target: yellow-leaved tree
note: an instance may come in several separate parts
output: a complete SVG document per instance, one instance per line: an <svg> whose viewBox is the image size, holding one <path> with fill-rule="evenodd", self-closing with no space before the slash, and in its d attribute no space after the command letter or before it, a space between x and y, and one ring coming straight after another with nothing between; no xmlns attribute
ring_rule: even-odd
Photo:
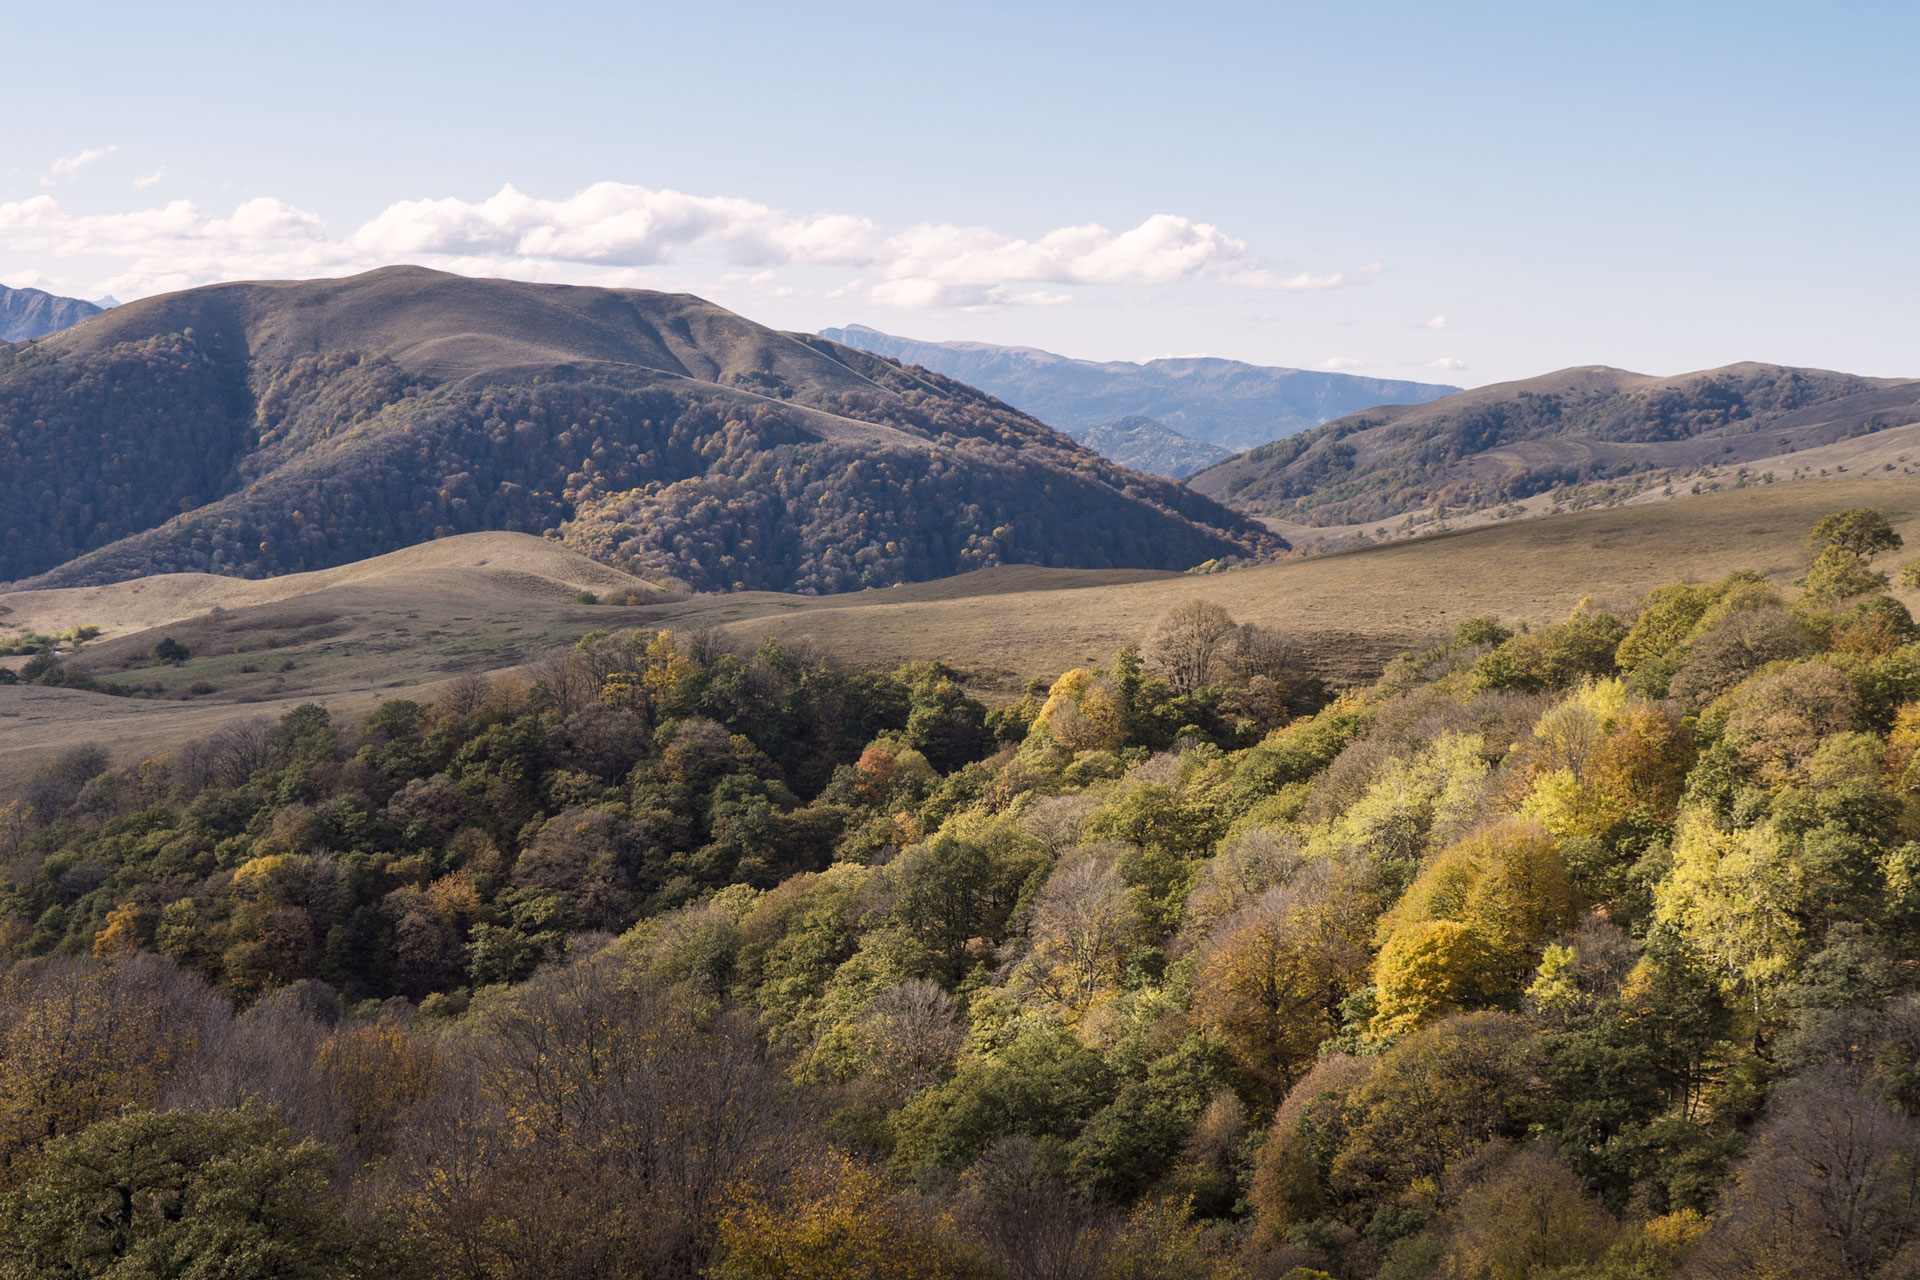
<svg viewBox="0 0 1920 1280"><path fill-rule="evenodd" d="M1429 859L1399 903L1379 923L1380 950L1373 971L1378 1000L1372 1033L1389 1040L1444 1014L1516 994L1529 978L1543 944L1572 920L1575 902L1566 867L1550 835L1534 822L1510 821L1478 831Z"/></svg>
<svg viewBox="0 0 1920 1280"><path fill-rule="evenodd" d="M783 1197L747 1194L719 1220L718 1261L709 1273L717 1280L967 1280L992 1274L981 1252L963 1238L949 1215L932 1211L895 1187L874 1170L834 1151L800 1170Z"/></svg>
<svg viewBox="0 0 1920 1280"><path fill-rule="evenodd" d="M1803 944L1800 907L1805 895L1804 871L1771 825L1724 831L1705 811L1689 810L1680 816L1673 847L1671 869L1654 890L1655 919L1674 927L1713 969L1727 993L1744 996L1758 1015L1781 984L1788 980Z"/></svg>

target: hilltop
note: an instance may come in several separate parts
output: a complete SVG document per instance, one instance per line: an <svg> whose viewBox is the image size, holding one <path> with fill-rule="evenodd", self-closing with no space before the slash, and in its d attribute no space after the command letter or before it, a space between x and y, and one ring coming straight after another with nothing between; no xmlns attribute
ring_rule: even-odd
<svg viewBox="0 0 1920 1280"><path fill-rule="evenodd" d="M0 342L21 343L68 328L107 309L97 303L54 295L35 289L14 289L0 285Z"/></svg>
<svg viewBox="0 0 1920 1280"><path fill-rule="evenodd" d="M693 296L473 279L399 266L339 280L221 284L143 300L29 346L0 349L0 507L17 513L0 548L0 577L48 587L89 585L176 571L254 577L327 568L448 534L492 530L547 533L619 570L706 590L836 591L926 579L1000 563L1175 569L1284 547L1260 526L1176 485L1124 471L1036 421L960 384L808 335L779 333Z"/></svg>
<svg viewBox="0 0 1920 1280"><path fill-rule="evenodd" d="M1081 439L1092 428L1132 415L1146 416L1190 439L1237 451L1285 437L1359 409L1385 404L1428 402L1457 390L1451 386L1259 365L1212 357L1163 358L1142 363L1075 359L1035 348L998 346L979 342L929 342L893 336L859 324L821 331L827 339L949 376L981 389Z"/></svg>
<svg viewBox="0 0 1920 1280"><path fill-rule="evenodd" d="M1550 490L1658 472L1677 473L1767 461L1783 478L1793 470L1792 455L1920 421L1920 381L1870 378L1821 370L1745 363L1670 377L1656 377L1603 367L1585 367L1467 391L1425 405L1373 408L1232 458L1189 478L1191 488L1246 511L1317 525L1361 524L1424 509L1472 510L1516 503Z"/></svg>

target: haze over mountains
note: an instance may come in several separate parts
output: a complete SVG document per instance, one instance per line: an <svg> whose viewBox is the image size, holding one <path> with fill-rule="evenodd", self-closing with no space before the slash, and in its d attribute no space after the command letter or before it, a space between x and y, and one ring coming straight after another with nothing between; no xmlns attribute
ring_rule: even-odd
<svg viewBox="0 0 1920 1280"><path fill-rule="evenodd" d="M35 578L36 585L84 585L176 570L258 576L331 566L451 533L495 529L550 533L610 565L704 589L767 588L826 592L929 578L999 563L1182 569L1211 558L1264 553L1284 545L1253 523L1184 488L1122 470L1039 423L963 386L810 336L777 333L692 296L477 280L401 266L341 280L226 284L146 299L29 346L0 348L0 507L8 511L0 580Z"/></svg>
<svg viewBox="0 0 1920 1280"><path fill-rule="evenodd" d="M0 285L0 342L18 343L41 337L70 327L106 309L103 305L78 299L62 297L31 288L15 289Z"/></svg>
<svg viewBox="0 0 1920 1280"><path fill-rule="evenodd" d="M1523 381L1486 386L1420 406L1386 406L1355 413L1296 436L1254 449L1192 476L1191 488L1246 511L1324 525L1370 522L1429 507L1476 508L1517 501L1554 488L1651 472L1736 464L1786 455L1920 422L1920 380L1870 378L1822 370L1744 363L1665 378L1596 366L1569 369Z"/></svg>
<svg viewBox="0 0 1920 1280"><path fill-rule="evenodd" d="M1074 433L1079 441L1097 453L1140 471L1176 479L1181 479L1231 456L1231 451L1216 445L1194 440L1171 429L1156 419L1140 415L1130 415Z"/></svg>
<svg viewBox="0 0 1920 1280"><path fill-rule="evenodd" d="M1238 452L1364 408L1391 403L1424 403L1458 390L1451 386L1259 365L1208 357L1163 358L1142 363L1074 359L1038 349L971 342L927 342L893 336L860 324L821 331L831 340L957 378L1080 438L1090 429L1132 415L1146 416L1189 439Z"/></svg>

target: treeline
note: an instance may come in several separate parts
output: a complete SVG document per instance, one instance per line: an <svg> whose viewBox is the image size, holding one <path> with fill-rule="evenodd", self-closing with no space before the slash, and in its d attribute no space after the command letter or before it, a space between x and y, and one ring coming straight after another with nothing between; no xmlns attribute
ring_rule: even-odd
<svg viewBox="0 0 1920 1280"><path fill-rule="evenodd" d="M1563 623L1526 630L1484 619L1397 661L1375 686L1329 699L1283 640L1201 604L1179 608L1133 649L988 711L938 665L873 676L772 648L748 655L665 634L591 637L518 684L463 682L433 704L390 703L357 725L309 708L128 769L79 752L52 763L0 822L8 956L0 1003L0 1275L104 1274L113 1264L227 1275L1129 1277L1656 1280L1669 1276L1905 1278L1920 1260L1920 632L1872 562L1899 539L1870 511L1822 521L1803 586L1785 592L1752 575L1662 589L1629 613L1584 604Z"/></svg>

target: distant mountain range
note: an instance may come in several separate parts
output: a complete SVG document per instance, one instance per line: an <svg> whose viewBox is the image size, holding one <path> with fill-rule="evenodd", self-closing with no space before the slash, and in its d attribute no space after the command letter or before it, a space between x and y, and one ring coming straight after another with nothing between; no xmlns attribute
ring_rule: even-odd
<svg viewBox="0 0 1920 1280"><path fill-rule="evenodd" d="M41 337L68 328L105 310L104 306L83 300L57 296L35 289L14 289L0 286L0 341L18 343Z"/></svg>
<svg viewBox="0 0 1920 1280"><path fill-rule="evenodd" d="M1237 456L1190 477L1189 487L1245 511L1323 525L1371 522L1434 506L1474 509L1512 502L1556 488L1660 470L1728 465L1789 454L1920 421L1920 380L1870 378L1823 370L1745 363L1663 378L1600 366L1567 369L1536 378L1478 388L1423 405L1372 408Z"/></svg>
<svg viewBox="0 0 1920 1280"><path fill-rule="evenodd" d="M472 279L399 266L342 280L224 284L141 300L31 344L0 347L0 577L46 586L95 584L173 570L257 576L328 567L452 533L497 529L546 533L612 566L705 589L757 588L827 592L932 578L1000 563L1181 569L1215 558L1266 554L1286 546L1260 525L1180 486L1121 469L1033 419L958 383L809 335L777 333L693 296Z"/></svg>
<svg viewBox="0 0 1920 1280"><path fill-rule="evenodd" d="M828 339L958 379L1075 436L1125 417L1144 416L1190 440L1236 452L1287 436L1359 409L1385 404L1429 402L1459 389L1451 386L1257 365L1209 357L1164 358L1142 363L1074 359L1038 349L971 342L926 342L890 335L860 324L821 331Z"/></svg>

